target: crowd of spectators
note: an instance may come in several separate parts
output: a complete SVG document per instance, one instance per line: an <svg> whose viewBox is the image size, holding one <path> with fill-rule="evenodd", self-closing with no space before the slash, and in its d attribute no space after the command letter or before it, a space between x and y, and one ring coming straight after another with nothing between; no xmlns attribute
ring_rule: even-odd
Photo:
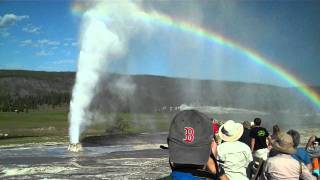
<svg viewBox="0 0 320 180"><path fill-rule="evenodd" d="M311 136L305 148L300 146L300 135L298 131L292 129L285 133L278 125L274 125L272 129L272 134L269 134L268 130L262 126L262 120L259 118L255 118L252 125L249 121L245 121L241 124L231 120L222 123L212 118L208 118L205 114L195 110L185 110L178 113L173 119L170 126L168 138L169 162L172 172L169 176L173 179L218 179L222 180L229 179L233 180L252 179L269 179L273 180L282 179L320 179L319 174L319 166L320 148L319 143L320 139L315 136Z"/></svg>

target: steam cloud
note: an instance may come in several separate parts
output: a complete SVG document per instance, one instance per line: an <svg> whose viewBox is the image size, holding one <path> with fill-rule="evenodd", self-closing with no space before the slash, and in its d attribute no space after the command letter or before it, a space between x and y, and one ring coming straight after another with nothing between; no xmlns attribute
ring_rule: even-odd
<svg viewBox="0 0 320 180"><path fill-rule="evenodd" d="M137 23L133 18L128 18L136 7L137 8L135 4L128 2L115 3L99 2L90 9L84 13L83 17L81 43L81 50L79 55L76 79L72 94L72 99L70 103L70 109L69 120L70 125L69 130L70 142L73 144L78 143L81 132L89 125L94 115L90 111L89 109L91 102L97 91L98 84L101 78L105 73L108 66L111 62L123 56L126 52L127 42L130 37L135 31L131 25ZM134 86L130 85L126 85L127 89L134 90ZM120 85L123 82L119 82Z"/></svg>
<svg viewBox="0 0 320 180"><path fill-rule="evenodd" d="M198 4L199 1L188 1L179 6L172 6L172 1L126 1L124 0L120 2L116 1L98 1L93 4L83 1L79 1L86 8L90 7L83 15L82 32L80 40L81 44L81 49L78 61L78 68L76 76L76 81L73 90L69 117L70 125L69 130L70 142L75 144L79 142L79 136L92 121L93 119L101 121L104 117L90 110L92 102L99 91L99 84L104 79L109 79L106 77L106 71L112 62L122 58L127 54L127 47L131 37L137 33L145 32L139 41L143 41L152 30L150 24L140 21L135 15L136 12L143 12L142 8L151 13L161 13L166 14L173 18L184 19L200 26L207 20L202 14L205 8L211 2L203 2L203 4ZM237 77L232 76L232 74L238 74L240 68L243 80L253 80L249 77L255 76L257 82L273 82L277 79L270 78L270 72L266 73L268 76L262 76L266 70L241 60L247 57L239 57L231 53L225 53L226 50L220 47L211 48L207 47L207 43L189 35L181 33L177 34L163 28L160 35L154 37L161 37L161 43L165 43L164 49L161 49L164 59L166 59L166 68L173 76L188 77L201 77L203 65L199 60L214 59L205 66L214 68L208 73L217 79L228 80L234 81ZM273 27L272 25L265 23L257 25L256 21L248 22L246 17L251 16L236 3L228 1L214 3L213 12L220 12L211 14L210 22L218 27L222 27L226 26L225 30L231 34L237 34L238 37L245 38L250 37L249 42L255 42L262 37L258 32L263 32L267 31L265 38L269 36L274 36L273 29L269 30L268 27ZM222 85L213 83L208 85L215 91L210 95L220 97L228 102L235 102L236 105L248 103L248 107L252 107L257 103L261 103L263 98L257 100L252 96L261 90L249 86L238 90L238 94L231 99L226 93L228 89L233 89ZM120 100L124 100L132 95L136 85L129 79L121 79L116 82L108 83L113 87L108 87L112 93L117 93ZM180 92L181 96L190 101L202 102L203 98L195 98L191 99L187 97L197 97L201 92L201 84L187 81L181 85ZM207 107L203 108L212 113L224 111L227 113L246 114L265 115L265 112L242 109ZM268 88L265 92L268 97L273 97L273 91L269 92ZM223 106L229 103L224 104L216 100L214 106ZM244 92L253 92L248 96L243 96ZM158 60L158 58L150 57L146 58L153 60ZM232 28L227 25L238 24ZM189 66L185 66L187 58ZM113 121L108 116L107 121ZM242 59L235 60L235 56ZM1 23L6 24L3 18ZM259 31L255 28L246 28L255 26ZM249 24L252 26L244 25L241 24ZM293 118L288 118L291 122ZM270 99L265 98L267 102ZM245 23L242 19L246 19Z"/></svg>

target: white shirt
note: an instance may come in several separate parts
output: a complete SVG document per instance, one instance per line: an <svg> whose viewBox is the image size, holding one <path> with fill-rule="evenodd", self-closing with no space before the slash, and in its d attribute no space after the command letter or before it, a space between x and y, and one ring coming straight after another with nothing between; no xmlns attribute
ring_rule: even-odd
<svg viewBox="0 0 320 180"><path fill-rule="evenodd" d="M236 180L249 179L246 175L246 167L247 169L249 163L253 160L251 150L248 145L239 141L234 141L236 142L225 142L217 146L217 148L218 158L223 161L224 161L223 166L226 174L231 180L235 179Z"/></svg>

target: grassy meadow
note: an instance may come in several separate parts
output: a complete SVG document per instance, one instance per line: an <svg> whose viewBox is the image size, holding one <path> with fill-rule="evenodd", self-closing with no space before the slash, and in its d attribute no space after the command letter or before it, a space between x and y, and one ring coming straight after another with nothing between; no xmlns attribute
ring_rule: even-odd
<svg viewBox="0 0 320 180"><path fill-rule="evenodd" d="M23 112L19 113L9 112L0 112L0 145L22 144L31 143L68 143L68 130L69 126L68 119L68 113L64 110L42 110L40 111L30 111L27 113ZM172 118L172 114L160 114L156 113L152 114L135 114L123 113L117 114L111 113L107 113L103 116L106 120L103 122L93 124L82 134L82 138L86 136L106 134L131 134L145 132L151 132L168 131L169 122ZM3 134L9 134L6 136Z"/></svg>

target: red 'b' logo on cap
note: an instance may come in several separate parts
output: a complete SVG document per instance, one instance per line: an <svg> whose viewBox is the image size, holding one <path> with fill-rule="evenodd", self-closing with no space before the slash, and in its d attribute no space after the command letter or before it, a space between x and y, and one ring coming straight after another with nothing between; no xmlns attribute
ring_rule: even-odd
<svg viewBox="0 0 320 180"><path fill-rule="evenodd" d="M183 140L187 143L192 143L194 140L194 129L191 127L186 127L184 128L185 132L185 138Z"/></svg>

